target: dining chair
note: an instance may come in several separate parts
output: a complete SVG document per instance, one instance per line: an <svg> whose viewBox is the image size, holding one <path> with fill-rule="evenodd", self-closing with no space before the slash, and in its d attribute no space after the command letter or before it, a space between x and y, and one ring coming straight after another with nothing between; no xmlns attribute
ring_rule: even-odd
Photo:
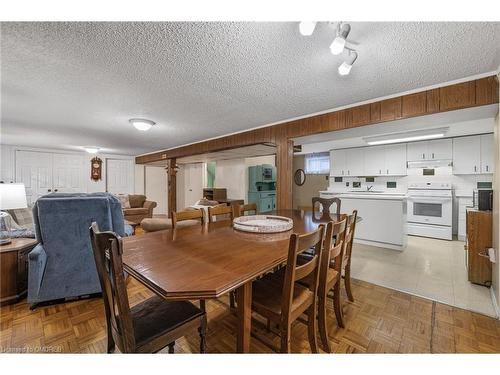
<svg viewBox="0 0 500 375"><path fill-rule="evenodd" d="M347 221L347 227L345 239L343 265L343 275L346 292L349 301L354 302L351 285L351 267L352 249L355 232L358 210L353 210L352 214L348 216Z"/></svg>
<svg viewBox="0 0 500 375"><path fill-rule="evenodd" d="M234 216L232 207L224 204L219 205L215 206L210 206L208 209L209 222L211 223L218 219L227 220L233 220Z"/></svg>
<svg viewBox="0 0 500 375"><path fill-rule="evenodd" d="M313 216L315 215L316 211L316 206L319 206L318 205L322 207L322 216L325 216L330 213L330 208L334 203L336 206L336 214L338 218L340 216L341 206L341 201L340 199L335 197L333 198L329 198L313 197L312 200L312 206Z"/></svg>
<svg viewBox="0 0 500 375"><path fill-rule="evenodd" d="M280 352L289 354L291 347L291 324L303 314L307 312L308 337L311 350L314 354L318 352L316 331L317 327L316 308L320 261L322 257L324 225L320 225L317 230L301 235L293 233L290 237L287 261L284 271L278 276L271 274L253 282L252 301L252 310L271 321L279 326L281 341ZM297 256L313 246L315 250L315 254L307 263L297 265ZM309 277L312 281L307 287L297 282Z"/></svg>
<svg viewBox="0 0 500 375"><path fill-rule="evenodd" d="M122 259L123 247L121 238L113 232L100 232L97 223L93 222L90 228L90 235L94 257L102 290L104 302L107 327L107 352L111 353L116 345L121 353L151 353L156 352L168 346L169 354L174 352L175 341L197 328L200 336L200 352L204 354L206 347L206 328L207 322L206 313L188 301L167 301L159 296L152 297L130 308L126 287Z"/></svg>
<svg viewBox="0 0 500 375"><path fill-rule="evenodd" d="M240 216L242 216L246 214L251 212L255 215L258 215L258 211L257 204L255 203L251 203L247 204L238 206Z"/></svg>
<svg viewBox="0 0 500 375"><path fill-rule="evenodd" d="M204 213L201 209L197 209L195 210L190 210L176 211L178 212L173 211L171 212L172 228L175 229L177 225L178 222L190 220L199 220L201 224L202 225L203 225L205 221L204 217Z"/></svg>

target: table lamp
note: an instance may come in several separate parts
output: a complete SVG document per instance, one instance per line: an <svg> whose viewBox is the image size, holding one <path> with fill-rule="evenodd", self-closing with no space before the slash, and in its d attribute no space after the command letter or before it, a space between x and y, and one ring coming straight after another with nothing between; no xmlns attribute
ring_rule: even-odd
<svg viewBox="0 0 500 375"><path fill-rule="evenodd" d="M0 245L4 245L11 242L11 216L4 210L23 208L27 207L26 193L24 184L20 183L16 183L10 184L0 183Z"/></svg>

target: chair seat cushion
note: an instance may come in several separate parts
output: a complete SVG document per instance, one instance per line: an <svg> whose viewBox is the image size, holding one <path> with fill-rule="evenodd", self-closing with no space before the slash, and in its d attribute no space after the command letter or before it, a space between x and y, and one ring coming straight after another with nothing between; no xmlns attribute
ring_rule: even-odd
<svg viewBox="0 0 500 375"><path fill-rule="evenodd" d="M123 209L125 215L139 215L148 214L148 209L146 208L125 208L127 209Z"/></svg>
<svg viewBox="0 0 500 375"><path fill-rule="evenodd" d="M253 282L252 307L256 312L267 316L272 315L278 321L281 314L281 307L283 290L284 276L284 271L279 271L275 273L267 275L263 278ZM313 293L306 287L296 283L294 289L291 311L300 311L300 306L307 306L313 301Z"/></svg>
<svg viewBox="0 0 500 375"><path fill-rule="evenodd" d="M131 308L131 313L136 343L139 347L143 343L148 342L155 338L164 334L196 318L203 316L204 312L190 302L184 301L167 301L158 296L154 296L139 304Z"/></svg>

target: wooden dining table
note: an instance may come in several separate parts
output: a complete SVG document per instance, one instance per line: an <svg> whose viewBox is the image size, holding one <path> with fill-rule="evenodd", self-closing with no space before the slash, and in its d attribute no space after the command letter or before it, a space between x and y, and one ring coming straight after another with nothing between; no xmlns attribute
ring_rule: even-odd
<svg viewBox="0 0 500 375"><path fill-rule="evenodd" d="M218 298L232 291L236 291L238 323L237 332L237 352L248 353L250 348L251 324L252 284L254 280L286 262L288 251L289 236L293 232L301 234L315 230L322 223L339 220L336 214L318 216L309 211L304 211L287 209L274 211L269 214L287 217L293 219L293 229L285 232L270 234L252 233L244 232L233 229L229 220L202 225L187 226L123 238L123 261L125 270L133 277L157 294L168 300L204 300Z"/></svg>

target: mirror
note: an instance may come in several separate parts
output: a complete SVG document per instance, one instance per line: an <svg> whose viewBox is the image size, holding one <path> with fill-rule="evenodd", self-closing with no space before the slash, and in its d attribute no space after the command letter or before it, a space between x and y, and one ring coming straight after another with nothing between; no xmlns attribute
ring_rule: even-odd
<svg viewBox="0 0 500 375"><path fill-rule="evenodd" d="M294 175L294 181L296 185L301 186L305 183L306 179L306 175L303 169L297 169Z"/></svg>

